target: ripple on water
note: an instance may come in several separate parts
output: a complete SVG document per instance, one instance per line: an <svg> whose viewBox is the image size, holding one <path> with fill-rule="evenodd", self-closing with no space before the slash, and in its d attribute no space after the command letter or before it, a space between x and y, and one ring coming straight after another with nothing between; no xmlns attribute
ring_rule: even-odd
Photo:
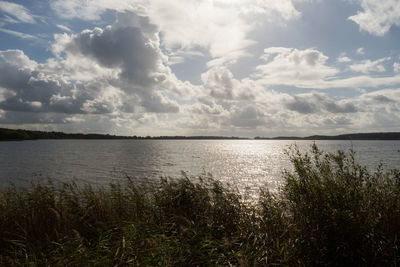
<svg viewBox="0 0 400 267"><path fill-rule="evenodd" d="M312 141L297 141L247 140L40 140L36 141L12 142L0 142L0 185L5 186L10 180L16 184L25 182L36 173L40 173L38 179L50 177L61 180L76 178L90 183L107 184L113 180L124 180L127 176L134 177L139 182L159 181L160 176L167 177L182 177L181 171L185 171L190 176L197 176L202 174L211 173L215 178L243 189L257 191L260 186L268 185L272 190L278 188L282 183L281 175L283 169L291 169L290 162L284 152L289 146L296 143L303 152L311 147ZM356 158L373 170L382 162L385 169L396 168L400 165L400 141L316 141L317 145L323 150L332 152L341 149L346 150L352 147L357 153Z"/></svg>

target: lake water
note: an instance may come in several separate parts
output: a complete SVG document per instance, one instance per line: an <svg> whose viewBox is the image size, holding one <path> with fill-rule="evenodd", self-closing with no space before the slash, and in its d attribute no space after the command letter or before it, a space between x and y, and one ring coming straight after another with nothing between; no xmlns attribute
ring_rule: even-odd
<svg viewBox="0 0 400 267"><path fill-rule="evenodd" d="M211 173L215 178L239 187L244 190L258 190L259 186L267 185L273 190L282 183L281 174L283 169L290 169L290 165L287 155L283 152L292 144L296 144L303 150L309 149L312 141L234 140L38 140L18 142L0 142L0 188L12 182L18 186L24 186L29 185L29 181L51 178L64 181L74 179L96 185L104 185L116 180L124 181L127 175L142 183L149 183L158 182L160 177L181 177L181 171L185 171L190 176L195 176L206 173ZM400 168L400 141L315 141L322 150L331 152L341 149L346 150L352 147L357 153L357 159L363 164L374 170L382 162L384 169Z"/></svg>

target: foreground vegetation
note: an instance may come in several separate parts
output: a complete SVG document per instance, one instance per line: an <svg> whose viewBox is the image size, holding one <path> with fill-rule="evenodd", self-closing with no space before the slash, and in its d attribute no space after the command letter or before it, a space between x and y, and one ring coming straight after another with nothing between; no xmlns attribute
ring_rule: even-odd
<svg viewBox="0 0 400 267"><path fill-rule="evenodd" d="M140 188L130 178L125 185L113 184L106 188L81 187L73 183L61 185L34 185L28 190L7 189L0 192L0 265L79 266L124 266L128 265L151 266L207 266L222 265L245 266L280 265L297 266L323 265L344 266L374 265L391 266L400 263L399 239L400 229L400 172L395 170L385 174L379 167L373 174L355 162L353 153L338 152L333 154L324 154L314 145L308 154L301 154L295 146L288 153L294 168L283 173L285 184L277 194L271 194L267 189L261 190L259 201L255 203L247 203L241 194L208 177L201 177L195 180L184 177L178 180L163 180L158 188Z"/></svg>

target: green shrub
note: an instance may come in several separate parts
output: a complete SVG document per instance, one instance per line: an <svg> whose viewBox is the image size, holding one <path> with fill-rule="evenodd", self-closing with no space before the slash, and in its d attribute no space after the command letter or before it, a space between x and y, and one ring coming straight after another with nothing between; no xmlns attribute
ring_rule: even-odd
<svg viewBox="0 0 400 267"><path fill-rule="evenodd" d="M302 155L296 147L289 151L289 155L294 167L294 173L285 172L284 176L286 183L283 190L282 199L285 203L289 219L294 226L294 235L297 239L291 256L296 258L307 265L337 265L344 266L365 265L394 265L399 261L398 246L398 238L400 231L400 176L398 171L383 173L380 167L372 174L364 167L355 162L354 155L352 151L347 155L342 151L324 154L319 150L317 146L313 144L311 154Z"/></svg>

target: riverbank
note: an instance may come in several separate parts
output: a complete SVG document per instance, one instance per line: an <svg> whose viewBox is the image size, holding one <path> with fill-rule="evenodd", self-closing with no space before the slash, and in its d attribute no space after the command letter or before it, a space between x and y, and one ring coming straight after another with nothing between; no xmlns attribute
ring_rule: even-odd
<svg viewBox="0 0 400 267"><path fill-rule="evenodd" d="M288 153L295 171L283 173L285 184L280 192L274 195L263 188L258 203L248 203L243 195L209 177L200 177L196 180L186 178L163 180L158 188L140 187L128 178L126 184L114 184L104 188L81 187L73 183L61 185L34 185L28 190L21 191L11 187L0 192L0 265L66 265L70 266L87 265L101 266L138 265L183 266L232 265L243 266L266 265L394 265L400 262L399 240L400 226L400 173L396 170L386 173L379 169L372 173L354 161L354 155L342 153L324 154L314 145L309 154L302 154L294 147Z"/></svg>

